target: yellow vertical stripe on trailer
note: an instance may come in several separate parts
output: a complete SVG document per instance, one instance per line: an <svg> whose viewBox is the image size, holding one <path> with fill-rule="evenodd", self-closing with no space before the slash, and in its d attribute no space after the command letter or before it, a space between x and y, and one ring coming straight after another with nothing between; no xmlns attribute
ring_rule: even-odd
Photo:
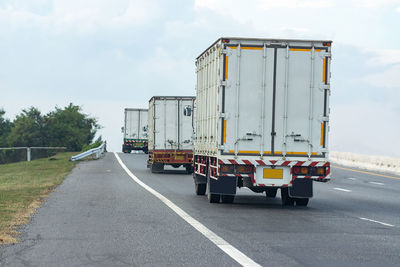
<svg viewBox="0 0 400 267"><path fill-rule="evenodd" d="M321 132L320 145L323 146L324 132L324 123L321 123Z"/></svg>
<svg viewBox="0 0 400 267"><path fill-rule="evenodd" d="M224 122L224 135L223 140L224 138L224 145L226 142L226 133L227 123L225 119Z"/></svg>
<svg viewBox="0 0 400 267"><path fill-rule="evenodd" d="M326 80L326 58L324 58L323 61L323 70L322 75L323 73L323 79L322 80L325 84Z"/></svg>
<svg viewBox="0 0 400 267"><path fill-rule="evenodd" d="M225 56L225 80L229 79L228 78L228 56Z"/></svg>

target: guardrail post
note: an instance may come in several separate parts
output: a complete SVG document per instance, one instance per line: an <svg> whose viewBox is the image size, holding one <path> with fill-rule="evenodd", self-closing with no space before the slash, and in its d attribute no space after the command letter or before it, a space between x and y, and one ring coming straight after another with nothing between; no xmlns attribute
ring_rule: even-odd
<svg viewBox="0 0 400 267"><path fill-rule="evenodd" d="M31 161L31 148L29 147L27 147L27 161Z"/></svg>

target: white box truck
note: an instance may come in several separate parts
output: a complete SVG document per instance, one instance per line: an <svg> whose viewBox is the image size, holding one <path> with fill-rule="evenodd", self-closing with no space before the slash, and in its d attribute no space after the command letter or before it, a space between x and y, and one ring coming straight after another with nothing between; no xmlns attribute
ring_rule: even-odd
<svg viewBox="0 0 400 267"><path fill-rule="evenodd" d="M193 173L193 158L194 118L193 113L195 97L191 96L153 96L149 102L149 111L148 130L149 134L148 145L149 152L148 159L148 166L153 173L163 172L165 165L170 165L177 168L183 165L188 173Z"/></svg>
<svg viewBox="0 0 400 267"><path fill-rule="evenodd" d="M266 197L275 197L279 188L281 192L282 204L305 206L313 195L313 181L327 182L330 178L330 165L328 161L328 147L331 41L233 38L220 38L201 54L196 61L197 82L196 87L196 111L194 155L194 178L196 194L201 195L207 194L211 203L233 202L237 187L247 187L255 192L261 193L266 192Z"/></svg>
<svg viewBox="0 0 400 267"><path fill-rule="evenodd" d="M124 115L124 127L122 127L123 136L123 140L122 151L125 153L131 153L132 150L141 150L147 153L148 141L147 143L148 135L147 129L148 127L148 109L130 108L125 108Z"/></svg>

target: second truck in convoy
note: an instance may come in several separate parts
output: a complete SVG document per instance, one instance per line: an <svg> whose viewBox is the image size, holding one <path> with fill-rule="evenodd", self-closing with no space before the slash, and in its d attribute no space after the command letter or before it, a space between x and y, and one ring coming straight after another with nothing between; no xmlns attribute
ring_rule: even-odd
<svg viewBox="0 0 400 267"><path fill-rule="evenodd" d="M148 110L146 109L130 108L126 108L124 112L124 126L122 129L123 135L123 140L122 151L125 153L129 153L133 150L141 150L147 153L147 146L148 148L147 141L148 135L147 131L148 117Z"/></svg>
<svg viewBox="0 0 400 267"><path fill-rule="evenodd" d="M233 202L237 187L247 187L257 193L266 192L267 197L274 197L280 188L283 205L295 205L306 206L313 195L313 181L329 181L330 169L328 158L329 106L330 80L331 41L222 38L214 43L196 59L197 82L196 87L196 113L194 155L194 178L196 193L200 195L207 194L210 202Z"/></svg>
<svg viewBox="0 0 400 267"><path fill-rule="evenodd" d="M149 102L149 108L148 135L149 133L148 146L149 153L148 160L148 166L152 172L163 172L165 164L176 168L184 166L189 174L193 172L193 142L194 132L193 128L194 122L194 117L193 113L195 97L189 96L153 96Z"/></svg>

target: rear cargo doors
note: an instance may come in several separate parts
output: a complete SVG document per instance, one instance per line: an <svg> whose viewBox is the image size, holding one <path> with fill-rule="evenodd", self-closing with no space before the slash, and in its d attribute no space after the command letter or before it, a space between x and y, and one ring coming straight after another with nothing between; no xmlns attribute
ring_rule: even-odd
<svg viewBox="0 0 400 267"><path fill-rule="evenodd" d="M230 154L295 155L312 155L321 154L325 145L326 98L325 86L327 69L325 49L306 47L294 47L283 45L233 45L227 46L224 58L224 68L225 89L223 102L225 109L225 116L222 130L224 153Z"/></svg>
<svg viewBox="0 0 400 267"><path fill-rule="evenodd" d="M328 90L327 79L328 67L327 69L328 54L324 47L316 47L291 46L279 49L277 48L276 56L277 62L275 70L276 74L275 118L276 122L274 131L277 133L274 136L274 149L275 153L281 153L293 156L300 155L317 156L325 152L326 140L327 107Z"/></svg>
<svg viewBox="0 0 400 267"><path fill-rule="evenodd" d="M138 138L141 139L147 139L148 137L148 110L139 110L138 129L139 135L138 133Z"/></svg>
<svg viewBox="0 0 400 267"><path fill-rule="evenodd" d="M193 105L194 99L189 99L181 98L179 99L157 99L155 102L155 122L154 120L155 128L155 149L180 150L188 150L193 149ZM190 114L184 111L191 110Z"/></svg>

